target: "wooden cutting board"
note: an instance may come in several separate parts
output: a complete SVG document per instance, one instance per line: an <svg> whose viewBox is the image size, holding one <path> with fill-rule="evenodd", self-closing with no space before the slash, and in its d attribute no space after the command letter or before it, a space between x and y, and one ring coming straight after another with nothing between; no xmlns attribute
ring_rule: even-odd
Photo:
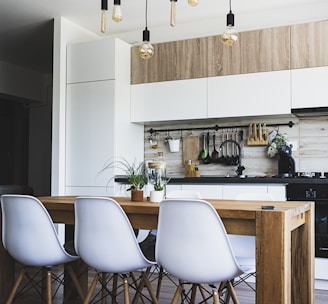
<svg viewBox="0 0 328 304"><path fill-rule="evenodd" d="M198 158L200 150L199 141L199 137L197 136L191 136L183 138L183 164L187 163L186 162L186 161L191 160L194 162L198 161Z"/></svg>

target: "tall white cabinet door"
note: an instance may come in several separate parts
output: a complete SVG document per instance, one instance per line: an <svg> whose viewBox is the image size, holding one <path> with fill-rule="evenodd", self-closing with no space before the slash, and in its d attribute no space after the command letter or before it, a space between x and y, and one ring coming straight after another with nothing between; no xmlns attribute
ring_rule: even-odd
<svg viewBox="0 0 328 304"><path fill-rule="evenodd" d="M207 78L200 78L196 79L192 79L175 81L160 82L144 84L131 85L131 121L136 122L167 121L189 119L195 119L206 118L207 114Z"/></svg>
<svg viewBox="0 0 328 304"><path fill-rule="evenodd" d="M324 66L326 67L322 67L299 69L291 70L292 98L292 108L300 108L323 107L328 107L328 87L327 83L328 75L328 66Z"/></svg>
<svg viewBox="0 0 328 304"><path fill-rule="evenodd" d="M69 63L67 67L67 83L71 83L102 80L107 79L115 79L115 57L115 47L118 41L113 39L102 39L100 40L72 44L67 46L67 62Z"/></svg>
<svg viewBox="0 0 328 304"><path fill-rule="evenodd" d="M67 85L67 114L66 119L67 123L66 136L66 183L67 187L106 187L110 175L98 174L108 159L114 155L114 129L113 120L114 106L114 81L109 80L107 81L92 82L72 84Z"/></svg>
<svg viewBox="0 0 328 304"><path fill-rule="evenodd" d="M273 72L255 73L247 74L212 77L208 79L208 118L251 116L287 114L291 114L290 81L290 71L277 71Z"/></svg>

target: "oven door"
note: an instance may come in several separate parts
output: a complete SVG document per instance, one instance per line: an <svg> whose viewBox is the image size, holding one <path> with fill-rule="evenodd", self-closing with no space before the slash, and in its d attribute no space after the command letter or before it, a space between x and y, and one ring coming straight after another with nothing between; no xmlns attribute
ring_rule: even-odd
<svg viewBox="0 0 328 304"><path fill-rule="evenodd" d="M315 256L317 257L321 257L328 258L328 200L324 200L326 201L315 201Z"/></svg>

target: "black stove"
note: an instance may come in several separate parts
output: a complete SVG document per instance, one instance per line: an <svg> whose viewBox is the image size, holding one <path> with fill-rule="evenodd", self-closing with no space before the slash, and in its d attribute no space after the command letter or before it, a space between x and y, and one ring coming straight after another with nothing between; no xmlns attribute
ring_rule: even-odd
<svg viewBox="0 0 328 304"><path fill-rule="evenodd" d="M309 178L305 183L291 183L287 185L287 200L292 201L314 201L315 205L315 256L317 257L328 258L328 183L317 183L318 178L324 178L321 174L319 175L314 175L310 177L301 176L297 178Z"/></svg>

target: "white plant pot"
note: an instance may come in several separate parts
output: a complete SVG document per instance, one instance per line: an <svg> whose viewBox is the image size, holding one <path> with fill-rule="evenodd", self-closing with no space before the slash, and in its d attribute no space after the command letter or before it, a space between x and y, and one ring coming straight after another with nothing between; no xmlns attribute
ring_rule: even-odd
<svg viewBox="0 0 328 304"><path fill-rule="evenodd" d="M164 197L164 190L160 191L157 191L153 190L155 191L150 191L150 200L151 202L155 202L158 203L162 201Z"/></svg>

